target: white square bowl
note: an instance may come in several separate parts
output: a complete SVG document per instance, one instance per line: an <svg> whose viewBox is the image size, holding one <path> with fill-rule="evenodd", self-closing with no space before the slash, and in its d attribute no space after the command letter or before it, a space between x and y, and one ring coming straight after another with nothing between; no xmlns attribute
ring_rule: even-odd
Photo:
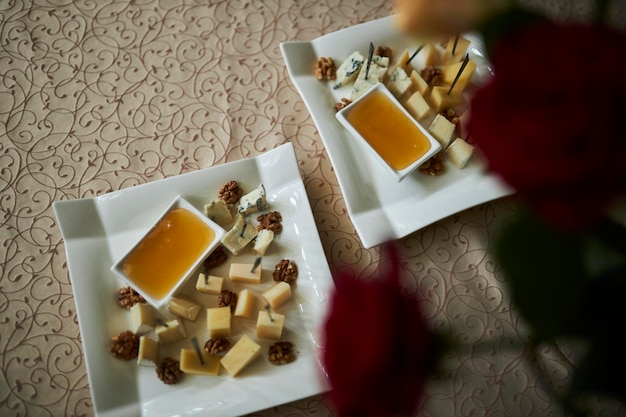
<svg viewBox="0 0 626 417"><path fill-rule="evenodd" d="M400 181L441 150L441 145L422 125L418 123L393 95L383 83L377 83L356 100L336 113L337 120L356 138L363 143L374 156L398 182ZM350 120L350 116L353 112L357 112L370 105L374 95L378 95L382 93L386 101L391 107L399 110L399 117L406 118L408 122L415 126L423 135L430 147L423 153L408 165L398 169L394 168L386 157L381 154L382 149L377 149L367 140L368 133L364 128L358 129ZM380 123L385 124L389 123L388 114L381 106L381 111L370 116L369 120L373 123ZM403 146L408 153L412 144L410 139L405 136L406 142L397 146ZM390 133L389 141L395 140Z"/></svg>
<svg viewBox="0 0 626 417"><path fill-rule="evenodd" d="M224 229L210 219L181 196L177 196L168 207L143 236L124 256L111 267L111 271L145 298L148 303L159 309L167 303L180 287L190 277L217 246L220 242L225 233ZM131 254L152 234L168 213L177 208L185 209L190 212L209 228L213 231L214 236L210 243L203 248L199 248L201 252L195 260L191 262L182 275L176 279L171 287L163 297L156 298L148 293L146 286L136 282L124 272L124 264ZM158 260L164 264L171 261L171 258L166 258ZM181 240L180 244L188 244Z"/></svg>

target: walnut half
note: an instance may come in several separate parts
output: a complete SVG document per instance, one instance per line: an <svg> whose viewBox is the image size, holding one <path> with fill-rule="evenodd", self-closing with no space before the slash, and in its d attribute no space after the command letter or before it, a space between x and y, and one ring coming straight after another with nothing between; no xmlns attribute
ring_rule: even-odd
<svg viewBox="0 0 626 417"><path fill-rule="evenodd" d="M336 65L331 57L321 57L316 63L314 70L314 74L317 80L336 80Z"/></svg>
<svg viewBox="0 0 626 417"><path fill-rule="evenodd" d="M273 277L274 281L283 281L289 283L291 283L295 281L298 275L298 271L297 266L293 261L287 259L283 259L276 264L273 273Z"/></svg>
<svg viewBox="0 0 626 417"><path fill-rule="evenodd" d="M129 360L137 358L139 349L139 336L129 330L127 330L112 337L111 342L109 346L109 350L116 358L124 360Z"/></svg>
<svg viewBox="0 0 626 417"><path fill-rule="evenodd" d="M164 383L169 385L177 383L184 373L180 368L180 362L170 357L166 357L156 369L157 376Z"/></svg>

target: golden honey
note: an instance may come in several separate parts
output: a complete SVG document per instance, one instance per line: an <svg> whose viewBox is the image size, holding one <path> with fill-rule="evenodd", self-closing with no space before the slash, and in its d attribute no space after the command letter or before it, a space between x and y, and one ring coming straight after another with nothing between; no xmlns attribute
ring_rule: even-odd
<svg viewBox="0 0 626 417"><path fill-rule="evenodd" d="M126 259L123 265L123 271L136 285L148 295L156 299L161 299L167 295L194 264L215 238L215 232L206 224L189 210L182 208L176 208L169 211L135 248Z"/></svg>
<svg viewBox="0 0 626 417"><path fill-rule="evenodd" d="M409 117L404 113L381 91L373 91L355 104L346 118L380 156L395 170L401 170L409 166L429 151L431 147L430 141Z"/></svg>

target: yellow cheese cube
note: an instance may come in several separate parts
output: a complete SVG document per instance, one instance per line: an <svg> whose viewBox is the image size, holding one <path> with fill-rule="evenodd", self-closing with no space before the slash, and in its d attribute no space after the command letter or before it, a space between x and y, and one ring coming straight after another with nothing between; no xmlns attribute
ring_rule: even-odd
<svg viewBox="0 0 626 417"><path fill-rule="evenodd" d="M436 86L432 88L429 98L430 104L434 111L438 113L450 108L453 108L464 103L464 97L455 90L451 91L449 95L450 86Z"/></svg>
<svg viewBox="0 0 626 417"><path fill-rule="evenodd" d="M172 296L168 302L168 311L173 314L177 316L194 322L198 315L202 305L197 304L194 302L184 297L180 296Z"/></svg>
<svg viewBox="0 0 626 417"><path fill-rule="evenodd" d="M408 49L405 49L392 70L392 74L398 68L400 68L405 71L406 71L407 65L407 61L409 60L410 56Z"/></svg>
<svg viewBox="0 0 626 417"><path fill-rule="evenodd" d="M476 68L476 64L470 60L467 63L453 87L452 92L461 92L465 90L471 79ZM462 60L461 62L453 63L445 66L442 70L442 81L449 86L451 86L460 70L463 64Z"/></svg>
<svg viewBox="0 0 626 417"><path fill-rule="evenodd" d="M459 168L464 168L470 159L473 153L474 147L461 138L456 138L451 144L445 152L447 157Z"/></svg>
<svg viewBox="0 0 626 417"><path fill-rule="evenodd" d="M166 322L165 321L165 325L158 325L155 330L158 340L160 344L165 345L170 344L183 339L187 336L186 331L184 327L182 322L178 319L173 319Z"/></svg>
<svg viewBox="0 0 626 417"><path fill-rule="evenodd" d="M221 360L221 364L232 377L236 376L255 359L260 356L261 350L261 346L255 342L249 337L247 335L243 335L227 353Z"/></svg>
<svg viewBox="0 0 626 417"><path fill-rule="evenodd" d="M209 336L210 338L227 337L231 335L231 310L230 306L223 306L225 307L207 308L207 325Z"/></svg>
<svg viewBox="0 0 626 417"><path fill-rule="evenodd" d="M182 348L180 354L180 369L185 373L190 374L214 376L218 375L220 367L220 362L221 356L213 355L203 351L201 352L202 362L201 362L197 352L193 349L188 349Z"/></svg>
<svg viewBox="0 0 626 417"><path fill-rule="evenodd" d="M467 51L470 44L470 41L461 36L457 37L451 37L448 41L445 52L444 51L443 63L453 63L462 60ZM456 39L456 45L454 44Z"/></svg>
<svg viewBox="0 0 626 417"><path fill-rule="evenodd" d="M291 295L291 286L287 283L283 281L280 281L266 291L262 293L262 296L269 305L271 309L275 310L281 306L290 299Z"/></svg>
<svg viewBox="0 0 626 417"><path fill-rule="evenodd" d="M454 134L455 130L455 125L448 120L440 114L438 114L433 121L428 129L428 130L442 146L445 149L449 144Z"/></svg>
<svg viewBox="0 0 626 417"><path fill-rule="evenodd" d="M241 317L250 319L253 318L253 315L256 310L257 297L251 292L247 289L244 289L238 293L236 306L234 314L235 317Z"/></svg>
<svg viewBox="0 0 626 417"><path fill-rule="evenodd" d="M279 340L282 334L285 316L281 314L273 312L270 313L261 309L258 314L256 330L256 335L258 338Z"/></svg>
<svg viewBox="0 0 626 417"><path fill-rule="evenodd" d="M145 336L140 336L138 353L137 360L137 364L141 366L155 366L158 361L158 341L149 337Z"/></svg>
<svg viewBox="0 0 626 417"><path fill-rule="evenodd" d="M154 315L154 308L150 305L142 303L137 303L130 309L131 321L131 330L135 333L140 335L148 332L154 329L155 322Z"/></svg>
<svg viewBox="0 0 626 417"><path fill-rule="evenodd" d="M412 82L412 89L420 93L426 99L429 95L431 90L431 86L426 82L417 70L413 70L410 77Z"/></svg>
<svg viewBox="0 0 626 417"><path fill-rule="evenodd" d="M431 113L431 109L427 101L419 91L415 91L404 104L404 106L407 110L416 120L420 121Z"/></svg>
<svg viewBox="0 0 626 417"><path fill-rule="evenodd" d="M202 272L198 274L198 278L196 284L196 290L203 293L214 294L218 295L222 290L224 278L216 276L206 274Z"/></svg>
<svg viewBox="0 0 626 417"><path fill-rule="evenodd" d="M230 265L229 276L232 281L237 282L257 284L261 283L262 269L261 265L258 266L252 271L254 264L240 263L231 263Z"/></svg>

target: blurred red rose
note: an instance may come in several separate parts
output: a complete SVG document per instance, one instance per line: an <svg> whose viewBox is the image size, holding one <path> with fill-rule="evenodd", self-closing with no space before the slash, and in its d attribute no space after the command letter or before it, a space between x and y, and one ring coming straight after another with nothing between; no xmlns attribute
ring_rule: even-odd
<svg viewBox="0 0 626 417"><path fill-rule="evenodd" d="M626 191L626 140L623 122L626 110L626 34L601 26L543 22L525 26L498 39L490 54L495 74L492 80L475 94L471 103L471 112L467 127L469 135L486 156L491 170L501 175L538 214L551 224L565 230L578 230L590 226L605 213L612 200Z"/></svg>
<svg viewBox="0 0 626 417"><path fill-rule="evenodd" d="M332 389L328 396L337 408L339 417L377 417L411 415L417 409L426 382L436 365L438 355L436 337L427 324L420 311L418 300L403 294L400 284L399 262L395 253L391 250L391 267L389 272L371 280L359 279L350 272L339 273L335 278L336 290L332 297L329 315L325 324L325 347L323 361Z"/></svg>

